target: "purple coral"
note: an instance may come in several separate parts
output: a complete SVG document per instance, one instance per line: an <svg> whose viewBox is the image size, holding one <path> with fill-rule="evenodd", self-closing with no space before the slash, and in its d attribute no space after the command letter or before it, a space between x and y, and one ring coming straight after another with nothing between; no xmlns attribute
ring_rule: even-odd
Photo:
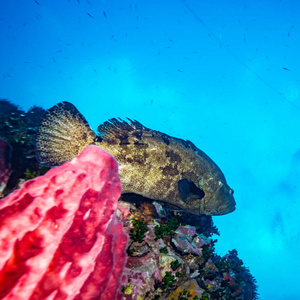
<svg viewBox="0 0 300 300"><path fill-rule="evenodd" d="M129 256L124 272L123 293L125 300L146 299L242 299L252 300L257 299L255 280L244 266L242 261L237 256L234 250L222 258L214 253L214 246L217 241L206 235L194 226L184 225L174 221L175 216L169 220L162 215L163 210L157 202L155 206L159 213L159 217L155 217L149 220L144 219L140 210L133 205L119 200L119 209L124 210L125 206L131 213L127 217L124 223L128 235L138 222L133 220L139 217L139 222L144 222L143 226L147 228L144 238L139 242L130 236L127 252ZM209 225L213 231L214 226ZM205 225L202 229L206 232Z"/></svg>

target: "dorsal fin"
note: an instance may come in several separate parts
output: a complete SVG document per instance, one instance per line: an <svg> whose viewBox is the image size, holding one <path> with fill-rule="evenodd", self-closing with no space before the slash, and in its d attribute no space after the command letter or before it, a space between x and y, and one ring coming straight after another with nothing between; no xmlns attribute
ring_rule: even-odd
<svg viewBox="0 0 300 300"><path fill-rule="evenodd" d="M121 144L127 144L131 142L136 142L140 141L144 132L147 128L137 121L127 118L128 122L119 118L112 118L102 124L98 126L98 134L100 138L109 142L118 142Z"/></svg>
<svg viewBox="0 0 300 300"><path fill-rule="evenodd" d="M48 166L56 166L72 159L76 156L80 154L85 147L93 143L96 136L92 130L84 117L77 109L74 105L68 102L61 102L49 109L42 118L38 131L36 142L36 151L39 162Z"/></svg>

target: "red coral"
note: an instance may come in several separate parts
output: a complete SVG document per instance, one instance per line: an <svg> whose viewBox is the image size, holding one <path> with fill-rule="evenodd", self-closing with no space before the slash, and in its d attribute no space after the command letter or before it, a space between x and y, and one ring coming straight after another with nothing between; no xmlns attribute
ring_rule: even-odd
<svg viewBox="0 0 300 300"><path fill-rule="evenodd" d="M235 283L235 279L229 274L231 273L225 272L223 276L223 280L228 280L228 281L231 286Z"/></svg>
<svg viewBox="0 0 300 300"><path fill-rule="evenodd" d="M117 202L121 192L121 185L117 172L117 163L112 156L97 146L89 146L77 157L61 166L51 170L45 175L26 182L22 187L3 199L0 205L0 299L96 299L121 299L120 289L123 271L127 258L125 251L128 237L123 230L123 224L118 221L116 214Z"/></svg>

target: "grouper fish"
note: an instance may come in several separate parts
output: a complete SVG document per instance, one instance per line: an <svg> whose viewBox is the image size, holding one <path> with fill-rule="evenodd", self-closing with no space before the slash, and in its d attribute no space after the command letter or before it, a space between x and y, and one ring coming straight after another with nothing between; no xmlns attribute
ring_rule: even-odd
<svg viewBox="0 0 300 300"><path fill-rule="evenodd" d="M122 193L135 193L156 201L160 201L186 212L198 215L202 214L209 215L223 215L235 211L235 201L233 195L233 191L228 185L222 172L209 156L195 146L192 142L170 136L161 132L147 128L135 120L110 119L99 126L97 136L93 131L84 117L73 104L66 102L61 102L49 109L42 118L38 131L36 142L37 158L41 164L52 167L60 165L76 156L87 146L92 144L99 146L113 155L119 164L119 175L122 185Z"/></svg>

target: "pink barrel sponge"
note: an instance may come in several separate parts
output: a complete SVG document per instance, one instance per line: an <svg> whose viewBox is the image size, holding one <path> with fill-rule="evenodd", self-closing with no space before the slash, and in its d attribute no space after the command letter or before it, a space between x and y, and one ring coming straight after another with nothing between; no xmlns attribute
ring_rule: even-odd
<svg viewBox="0 0 300 300"><path fill-rule="evenodd" d="M123 224L117 220L116 210L121 190L121 185L118 175L118 165L115 159L108 153L96 146L87 146L79 156L61 166L52 169L44 175L31 180L24 183L20 189L15 191L0 202L0 299L12 299L17 300L32 299L101 299L106 300L122 298L121 289L122 273L127 259L126 248L128 237L123 228Z"/></svg>

